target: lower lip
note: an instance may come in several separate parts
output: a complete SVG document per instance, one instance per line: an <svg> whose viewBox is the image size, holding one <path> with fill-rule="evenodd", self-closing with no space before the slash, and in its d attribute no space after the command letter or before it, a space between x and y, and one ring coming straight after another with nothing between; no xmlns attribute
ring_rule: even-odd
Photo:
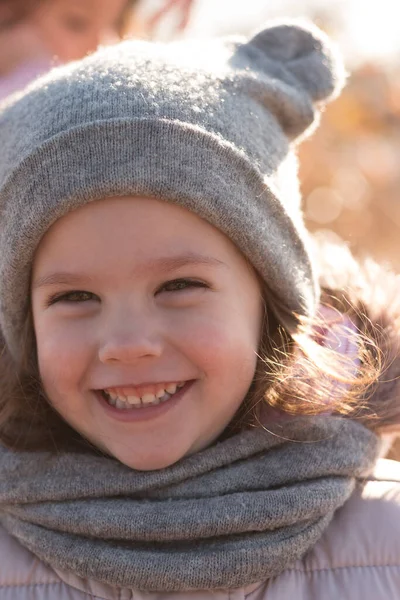
<svg viewBox="0 0 400 600"><path fill-rule="evenodd" d="M176 406L180 401L187 390L191 387L194 382L193 380L184 383L186 384L168 400L159 404L151 406L139 408L125 409L118 409L107 402L101 393L102 392L96 391L95 393L101 405L109 416L118 421L123 422L138 422L147 421L163 415Z"/></svg>

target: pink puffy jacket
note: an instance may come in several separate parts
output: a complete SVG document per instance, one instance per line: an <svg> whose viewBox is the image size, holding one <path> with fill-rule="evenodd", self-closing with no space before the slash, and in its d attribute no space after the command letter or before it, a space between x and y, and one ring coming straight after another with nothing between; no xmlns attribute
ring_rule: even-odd
<svg viewBox="0 0 400 600"><path fill-rule="evenodd" d="M236 590L202 591L187 593L143 593L135 590L114 588L91 580L84 580L69 573L56 571L41 562L0 528L0 600L196 600L400 600L400 463L381 459L362 491L355 492L348 502L337 512L331 524L318 543L303 559L298 561L280 575L267 581Z"/></svg>

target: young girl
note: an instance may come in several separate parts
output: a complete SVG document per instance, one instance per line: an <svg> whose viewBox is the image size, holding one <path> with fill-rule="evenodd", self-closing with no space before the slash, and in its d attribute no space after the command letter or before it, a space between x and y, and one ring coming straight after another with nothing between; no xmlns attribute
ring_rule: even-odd
<svg viewBox="0 0 400 600"><path fill-rule="evenodd" d="M0 598L205 599L400 599L400 467L382 459L382 435L399 427L397 372L398 313L393 307L389 328L370 297L372 319L381 326L376 331L358 315L370 291L357 270L349 271L354 290L342 295L328 279L321 297L311 251L302 221L294 152L297 142L315 125L320 107L338 92L343 82L342 64L323 34L311 26L274 23L249 40L234 39L165 45L129 41L52 72L3 104L0 115L0 199L1 203L0 320L5 343L1 358L0 467ZM379 361L391 363L384 376L379 375Z"/></svg>
<svg viewBox="0 0 400 600"><path fill-rule="evenodd" d="M0 99L22 88L35 78L49 70L53 65L79 59L95 51L100 44L114 42L125 34L139 0L0 0ZM188 20L192 1L188 0L169 0L152 17L148 27L150 31L165 13L174 8L181 12L182 21L179 27L184 28ZM142 30L146 30L146 24L142 24Z"/></svg>

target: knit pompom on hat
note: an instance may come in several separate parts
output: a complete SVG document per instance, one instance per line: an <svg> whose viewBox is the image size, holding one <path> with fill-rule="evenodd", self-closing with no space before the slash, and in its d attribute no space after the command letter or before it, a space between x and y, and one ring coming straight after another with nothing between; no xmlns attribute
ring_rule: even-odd
<svg viewBox="0 0 400 600"><path fill-rule="evenodd" d="M321 107L338 93L344 82L343 64L326 36L312 25L300 23L272 23L249 40L234 38L164 44L130 41L100 51L85 59L51 72L0 106L0 324L7 343L16 360L21 354L22 331L30 303L30 275L34 253L43 235L58 218L82 205L99 198L126 195L150 196L184 206L224 232L240 249L268 285L270 305L288 331L295 331L299 315L312 316L319 297L301 212L295 146L316 125Z"/></svg>

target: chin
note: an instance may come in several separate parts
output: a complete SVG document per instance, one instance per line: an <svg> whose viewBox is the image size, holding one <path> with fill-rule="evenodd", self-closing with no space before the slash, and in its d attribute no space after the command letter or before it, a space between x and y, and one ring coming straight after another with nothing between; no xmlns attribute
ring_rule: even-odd
<svg viewBox="0 0 400 600"><path fill-rule="evenodd" d="M128 467L138 471L153 471L166 468L176 463L182 458L188 454L186 453L167 454L164 452L139 456L135 453L129 454L122 452L113 451L109 450L109 454Z"/></svg>

